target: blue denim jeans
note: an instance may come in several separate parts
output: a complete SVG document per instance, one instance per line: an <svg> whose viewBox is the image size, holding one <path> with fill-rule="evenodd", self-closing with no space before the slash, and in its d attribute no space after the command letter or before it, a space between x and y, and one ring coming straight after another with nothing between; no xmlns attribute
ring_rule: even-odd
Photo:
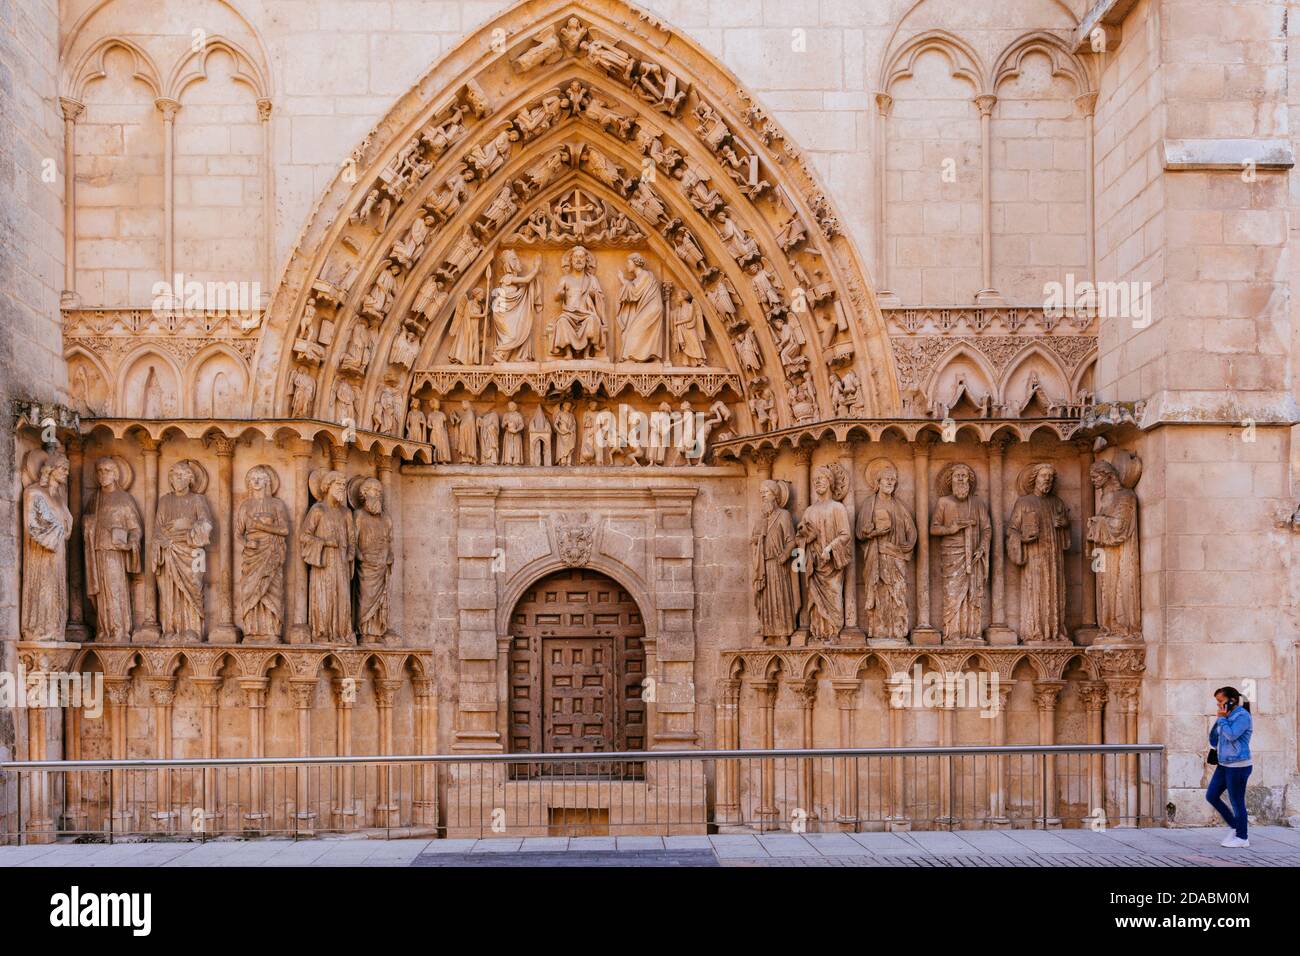
<svg viewBox="0 0 1300 956"><path fill-rule="evenodd" d="M1215 770L1206 792L1206 799L1218 812L1227 824L1235 830L1236 836L1247 840L1247 812L1245 802L1245 794L1247 782L1253 768L1249 766L1232 768L1219 765ZM1222 796L1226 789L1232 809L1223 803Z"/></svg>

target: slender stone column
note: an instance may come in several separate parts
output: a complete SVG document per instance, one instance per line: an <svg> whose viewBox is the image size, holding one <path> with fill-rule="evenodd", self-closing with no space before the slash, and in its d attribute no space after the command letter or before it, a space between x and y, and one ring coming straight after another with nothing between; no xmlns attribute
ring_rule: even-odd
<svg viewBox="0 0 1300 956"><path fill-rule="evenodd" d="M161 640L161 631L157 614L157 584L150 556L154 538L154 525L158 501L159 462L161 443L140 432L137 439L141 447L144 466L143 500L141 504L144 532L142 546L141 572L139 576L137 613L140 622L132 634L132 643L155 643Z"/></svg>
<svg viewBox="0 0 1300 956"><path fill-rule="evenodd" d="M109 703L108 710L111 759L120 761L126 759L127 723L131 686L131 679L127 677L105 677L105 686ZM122 833L129 829L134 814L129 799L126 771L113 769L110 773L111 808L110 812L114 829Z"/></svg>
<svg viewBox="0 0 1300 956"><path fill-rule="evenodd" d="M291 644L306 644L310 642L310 633L308 627L308 570L296 537L310 505L309 480L314 444L304 440L295 440L291 449L294 467L294 475L291 529L288 546L289 558L289 588L292 617L286 640Z"/></svg>
<svg viewBox="0 0 1300 956"><path fill-rule="evenodd" d="M992 224L991 201L992 194L991 175L992 162L991 151L991 114L998 97L991 94L981 94L973 99L980 114L981 134L981 175L982 179L981 202L982 239L981 243L982 261L982 288L975 296L976 302L996 302L1001 300L1001 294L993 287L992 274Z"/></svg>
<svg viewBox="0 0 1300 956"><path fill-rule="evenodd" d="M662 730L657 706L661 680L660 668L658 658L658 641L652 638L642 637L642 644L645 661L645 672L652 683L647 687L643 685L643 700L645 707L646 744L653 749L673 749L673 744L661 742L659 736Z"/></svg>
<svg viewBox="0 0 1300 956"><path fill-rule="evenodd" d="M988 822L991 827L998 828L1010 827L1010 821L1006 814L1005 800L1007 789L1007 757L999 755L995 757L993 771L990 775L990 816ZM1016 682L999 679L997 687L998 698L996 711L991 721L990 736L990 746L1005 746L1007 742L1007 717L1011 694Z"/></svg>
<svg viewBox="0 0 1300 956"><path fill-rule="evenodd" d="M878 214L877 219L877 268L879 287L876 298L895 297L893 292L889 290L888 233L888 181L887 158L888 118L892 110L894 99L888 92L879 91L874 95L877 111L877 149L876 166Z"/></svg>
<svg viewBox="0 0 1300 956"><path fill-rule="evenodd" d="M357 693L356 681L353 677L334 680L334 692L336 707L336 750L338 756L352 756L352 725L351 716ZM340 765L336 770L333 792L337 803L333 811L335 818L335 826L341 828L352 828L355 823L356 811L353 795L353 767Z"/></svg>
<svg viewBox="0 0 1300 956"><path fill-rule="evenodd" d="M388 627L385 639L391 642L400 642L404 628L404 600L406 592L404 573L404 543L398 462L391 456L376 456L376 467L384 492L384 508L391 521L393 560L390 571Z"/></svg>
<svg viewBox="0 0 1300 956"><path fill-rule="evenodd" d="M175 116L181 105L177 100L161 96L154 103L163 115L164 179L164 280L168 283L173 283L175 272L175 254L174 223L175 219L174 126ZM172 288L173 295L183 300L184 290Z"/></svg>
<svg viewBox="0 0 1300 956"><path fill-rule="evenodd" d="M76 121L84 111L84 103L65 97L59 97L59 105L64 121L64 238L65 276L60 305L64 308L76 308L79 304L79 298L76 292L76 157L75 149L76 139Z"/></svg>
<svg viewBox="0 0 1300 956"><path fill-rule="evenodd" d="M1116 678L1107 677L1105 681L1108 689L1108 699L1115 701L1120 718L1124 745L1137 743L1138 709L1140 696L1138 680L1126 677ZM1138 800L1140 768L1138 754L1118 756L1117 764L1121 768L1117 803L1122 793L1122 802L1117 808L1114 826L1136 826L1140 808Z"/></svg>
<svg viewBox="0 0 1300 956"><path fill-rule="evenodd" d="M911 677L903 672L887 677L884 686L884 693L889 716L888 735L889 747L894 748L902 746L903 732L902 722L910 690ZM911 829L911 820L907 814L904 781L904 758L888 758L889 778L888 814L886 818L886 828L890 831L907 831Z"/></svg>
<svg viewBox="0 0 1300 956"><path fill-rule="evenodd" d="M811 473L814 448L810 445L801 445L794 450L794 455L796 466L794 476L792 500L790 504L792 511L797 510L801 515L811 502Z"/></svg>
<svg viewBox="0 0 1300 956"><path fill-rule="evenodd" d="M1079 693L1085 709L1087 725L1088 744L1096 746L1104 743L1104 710L1109 695L1104 681L1085 681L1079 687ZM1103 756L1099 754L1089 755L1089 798L1088 813L1096 818L1099 814L1102 821L1108 825L1108 815L1106 811Z"/></svg>
<svg viewBox="0 0 1300 956"><path fill-rule="evenodd" d="M215 434L209 436L206 442L215 452L217 459L217 495L216 518L218 546L215 550L218 556L214 622L207 637L211 643L237 643L240 631L233 625L234 585L233 578L234 556L233 463L236 441L232 438Z"/></svg>
<svg viewBox="0 0 1300 956"><path fill-rule="evenodd" d="M86 814L82 796L81 775L77 773L69 773L66 782L66 807L63 817L63 827L66 831L77 832L83 828ZM64 760L81 760L82 709L78 707L67 707L63 709L64 723Z"/></svg>
<svg viewBox="0 0 1300 956"><path fill-rule="evenodd" d="M1079 106L1085 117L1085 168L1086 174L1085 197L1085 215L1086 245L1088 268L1088 279L1095 283L1097 278L1095 200L1095 108L1098 97L1098 91L1088 91L1076 97L1074 102Z"/></svg>
<svg viewBox="0 0 1300 956"><path fill-rule="evenodd" d="M87 641L90 636L84 617L85 592L84 577L84 548L82 532L84 444L79 437L73 436L67 443L67 454L69 461L69 478L67 486L68 508L74 519L72 530L67 541L68 595L69 620L65 632L66 640L79 643ZM79 775L73 774L69 776L69 784ZM70 808L74 805L69 801Z"/></svg>
<svg viewBox="0 0 1300 956"><path fill-rule="evenodd" d="M759 767L759 806L756 812L760 830L775 829L779 825L775 794L775 761L769 758L760 760ZM774 736L774 711L777 687L776 682L771 680L747 680L753 692L760 717L760 738L759 749L772 749Z"/></svg>
<svg viewBox="0 0 1300 956"><path fill-rule="evenodd" d="M220 701L219 694L224 679L219 676L191 678L201 698L201 740L204 758L210 760L219 756L217 737ZM218 770L206 768L202 771L203 783L203 806L200 827L207 827L206 821L218 817L219 811Z"/></svg>
<svg viewBox="0 0 1300 956"><path fill-rule="evenodd" d="M301 757L311 756L311 711L316 692L317 678L289 678L289 688L297 715L295 739L295 754ZM314 834L314 821L317 815L311 808L310 783L311 767L300 766L295 769L295 809L294 816L296 832L305 835Z"/></svg>
<svg viewBox="0 0 1300 956"><path fill-rule="evenodd" d="M48 695L40 689L50 687L50 674L44 671L35 671L26 674L26 686L19 690L27 697L27 759L34 762L47 760L49 756L47 743L48 735L47 722L50 713ZM52 843L55 839L49 780L49 773L42 771L28 773L28 807L26 817L29 828L34 832L31 838L24 838L25 843Z"/></svg>
<svg viewBox="0 0 1300 956"><path fill-rule="evenodd" d="M343 445L331 445L329 449L331 461L331 467L335 470L347 474L349 461L349 446L345 444Z"/></svg>
<svg viewBox="0 0 1300 956"><path fill-rule="evenodd" d="M916 602L915 626L911 636L912 644L940 644L940 632L931 625L930 532L930 446L934 439L933 433L925 432L918 436L912 446L914 459L915 511L917 529Z"/></svg>
<svg viewBox="0 0 1300 956"><path fill-rule="evenodd" d="M798 703L800 710L801 724L800 749L811 749L813 745L813 721L817 690L816 678L785 680L786 686ZM815 765L815 758L797 758L798 771L797 778L796 811L802 810L810 829L813 822L818 820Z"/></svg>
<svg viewBox="0 0 1300 956"><path fill-rule="evenodd" d="M802 445L795 449L795 459L796 465L791 510L796 528L803 513L811 503L811 475L814 448L810 445ZM799 605L797 612L797 627L791 639L791 646L806 646L810 635L809 608L803 597L807 579L806 569L810 567L810 559L805 554L802 558L805 573L800 576L800 592L794 596Z"/></svg>
<svg viewBox="0 0 1300 956"><path fill-rule="evenodd" d="M1005 452L1014 439L1002 433L988 443L989 501L992 530L991 556L992 574L991 624L985 633L990 645L1015 645L1018 639L1014 630L1007 624L1005 602L1006 580L1004 486L1004 470Z"/></svg>
<svg viewBox="0 0 1300 956"><path fill-rule="evenodd" d="M274 168L271 118L272 112L272 101L268 98L259 98L256 103L263 132L263 153L262 166L263 188L263 249L264 273L263 298L268 297L274 288L276 276L275 271L274 239L275 212L273 187ZM260 308L263 302L252 303L253 308Z"/></svg>
<svg viewBox="0 0 1300 956"><path fill-rule="evenodd" d="M437 752L437 700L434 680L430 678L417 678L412 681L416 704L417 753L430 755ZM436 764L422 764L416 767L416 778L414 784L414 815L416 824L425 827L437 827L437 783Z"/></svg>
<svg viewBox="0 0 1300 956"><path fill-rule="evenodd" d="M376 706L378 711L380 756L393 756L393 736L394 732L393 701L403 682L399 679L382 679L375 682ZM395 798L394 775L400 784L400 768L395 765L381 765L378 769L378 803L376 807L376 826L393 827L400 825L400 808Z"/></svg>
<svg viewBox="0 0 1300 956"><path fill-rule="evenodd" d="M845 570L844 587L845 624L838 637L842 643L866 644L866 635L859 625L857 600L858 582L859 545L856 536L855 523L857 519L857 486L858 480L854 463L854 441L839 442L839 463L848 476L848 488L843 503L848 510L851 542L850 560Z"/></svg>
<svg viewBox="0 0 1300 956"><path fill-rule="evenodd" d="M718 681L717 721L719 750L739 750L739 703L741 688L741 680L733 678L725 678ZM716 809L719 824L739 822L739 760L724 760L719 762L717 778L718 795Z"/></svg>
<svg viewBox="0 0 1300 956"><path fill-rule="evenodd" d="M265 719L269 678L241 678L239 684L245 695L245 703L249 713L249 755L257 759L265 756ZM263 768L250 768L251 784L250 809L244 814L245 826L254 829L261 829L270 815L265 806Z"/></svg>
<svg viewBox="0 0 1300 956"><path fill-rule="evenodd" d="M862 683L860 679L837 678L832 680L839 716L839 737L838 744L841 749L849 749L855 746L855 715L857 711L859 694ZM840 774L839 812L836 816L836 822L842 831L856 832L858 821L859 789L859 766L857 760L842 758Z"/></svg>
<svg viewBox="0 0 1300 956"><path fill-rule="evenodd" d="M956 822L953 806L953 777L954 757L945 754L939 761L939 779L940 811L934 822L940 826L949 827ZM939 713L940 747L953 747L955 739L955 719L956 715L955 696L945 685L944 697Z"/></svg>
<svg viewBox="0 0 1300 956"><path fill-rule="evenodd" d="M1034 681L1034 698L1039 714L1039 744L1046 746L1055 745L1055 713L1060 694L1065 685L1064 681ZM1056 755L1045 755L1043 771L1038 785L1041 790L1042 819L1049 828L1059 827L1062 823L1057 814Z"/></svg>
<svg viewBox="0 0 1300 956"><path fill-rule="evenodd" d="M154 678L149 679L147 683L154 712L155 738L155 757L159 759L171 759L173 755L173 715L176 678ZM165 829L169 829L169 822L178 815L172 808L172 781L173 771L164 768L157 771L156 786L156 802L151 818Z"/></svg>
<svg viewBox="0 0 1300 956"><path fill-rule="evenodd" d="M1079 460L1081 545L1080 550L1081 563L1082 617L1081 625L1075 636L1076 643L1087 645L1094 642L1099 632L1096 619L1096 583L1093 561L1092 549L1086 539L1086 533L1090 520L1094 516L1096 493L1091 483L1090 472L1094 458L1091 443L1081 439L1075 445Z"/></svg>

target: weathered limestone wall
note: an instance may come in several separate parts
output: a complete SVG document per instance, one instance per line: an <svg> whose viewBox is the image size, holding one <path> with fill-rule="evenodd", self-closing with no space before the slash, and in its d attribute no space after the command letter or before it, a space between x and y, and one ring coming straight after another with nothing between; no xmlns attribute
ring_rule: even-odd
<svg viewBox="0 0 1300 956"><path fill-rule="evenodd" d="M1088 5L1080 0L1007 0L994 7L951 0L819 0L649 0L641 5L691 37L726 65L796 139L834 198L847 230L878 274L882 203L873 184L883 131L887 155L887 283L905 304L967 304L985 285L981 270L981 95L990 114L990 221L993 286L1008 302L1038 302L1045 282L1064 270L1087 272L1084 215L1084 108L1074 100L1084 90L1043 49L1000 63L1000 54L1039 30L1067 37ZM84 96L85 110L78 119L79 218L78 290L85 306L144 306L166 260L162 230L166 115L173 115L175 161L175 267L194 279L261 279L259 247L266 217L263 148L269 135L275 265L280 266L321 193L358 143L440 55L511 5L501 0L270 2L246 9L247 19L219 0L164 5L154 0L73 0L63 12L65 84ZM191 58L194 30L232 42L248 61L215 46L208 75L182 89L168 77ZM104 78L89 80L82 64L99 40L115 35L132 41L143 55L116 46L103 61ZM910 76L897 72L913 39L939 29L957 37L958 43L921 50ZM964 54L964 47L979 61L973 72L952 76ZM263 95L274 101L266 122L260 122L255 103ZM882 127L877 90L893 99ZM258 78L251 83L232 80L237 67Z"/></svg>
<svg viewBox="0 0 1300 956"><path fill-rule="evenodd" d="M18 516L22 494L18 474L27 444L14 441L14 402L21 399L55 403L66 399L66 373L62 353L58 307L63 275L62 128L57 99L58 4L52 0L9 6L0 21L0 193L5 197L0 206L0 419L5 422L6 439L0 442L0 500L0 671L12 673L17 668L13 645L18 636L19 566ZM0 760L10 759L23 750L24 712L0 707ZM15 794L10 784L0 782L0 818L12 811Z"/></svg>
<svg viewBox="0 0 1300 956"><path fill-rule="evenodd" d="M1294 267L1290 262L1287 175L1256 165L1263 141L1288 138L1286 3L1226 5L1207 18L1203 5L1167 0L1140 3L1123 23L1120 50L1104 59L1098 114L1100 279L1152 283L1151 321L1127 314L1102 318L1097 392L1108 399L1147 402L1131 444L1145 461L1141 484L1144 633L1159 652L1148 656L1142 736L1168 744L1171 794L1179 820L1209 820L1200 791L1209 773L1203 762L1214 685L1253 685L1256 722L1252 808L1276 815L1285 801L1294 804L1296 727L1293 536L1277 527L1278 514L1290 512L1288 422L1295 418L1292 342ZM1169 169L1164 158L1170 140L1193 140L1190 168Z"/></svg>

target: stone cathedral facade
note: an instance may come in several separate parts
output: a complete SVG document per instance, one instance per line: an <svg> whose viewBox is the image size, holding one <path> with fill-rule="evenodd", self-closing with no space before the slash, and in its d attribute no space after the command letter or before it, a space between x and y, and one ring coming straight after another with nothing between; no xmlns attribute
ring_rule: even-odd
<svg viewBox="0 0 1300 956"><path fill-rule="evenodd" d="M662 750L1035 743L1162 743L1172 820L1204 823L1205 738L1217 685L1246 687L1256 718L1252 811L1271 820L1297 813L1297 397L1294 239L1295 4L1119 0L702 0L633 6L617 0L264 0L20 0L0 27L3 203L0 393L6 404L0 543L0 646L6 673L102 673L108 704L100 716L51 705L0 710L0 753L17 759ZM960 706L906 707L892 691L915 674L995 676L997 719ZM831 822L830 787L810 781L789 797ZM741 783L709 780L708 799L724 820ZM380 823L437 825L433 796L414 793L410 819Z"/></svg>

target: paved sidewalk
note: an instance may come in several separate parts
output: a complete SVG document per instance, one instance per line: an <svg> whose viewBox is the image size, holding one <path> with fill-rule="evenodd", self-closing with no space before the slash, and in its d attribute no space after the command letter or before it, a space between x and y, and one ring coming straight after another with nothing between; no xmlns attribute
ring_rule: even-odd
<svg viewBox="0 0 1300 956"><path fill-rule="evenodd" d="M1229 850L1218 846L1227 829L1019 830L926 831L910 833L831 833L652 837L508 838L449 840L409 839L387 841L370 839L260 840L218 839L203 843L142 842L114 844L63 844L0 848L0 867L49 866L195 866L199 867L290 866L906 866L916 867L1081 866L1145 867L1152 866L1300 866L1300 828L1254 827L1249 850Z"/></svg>

